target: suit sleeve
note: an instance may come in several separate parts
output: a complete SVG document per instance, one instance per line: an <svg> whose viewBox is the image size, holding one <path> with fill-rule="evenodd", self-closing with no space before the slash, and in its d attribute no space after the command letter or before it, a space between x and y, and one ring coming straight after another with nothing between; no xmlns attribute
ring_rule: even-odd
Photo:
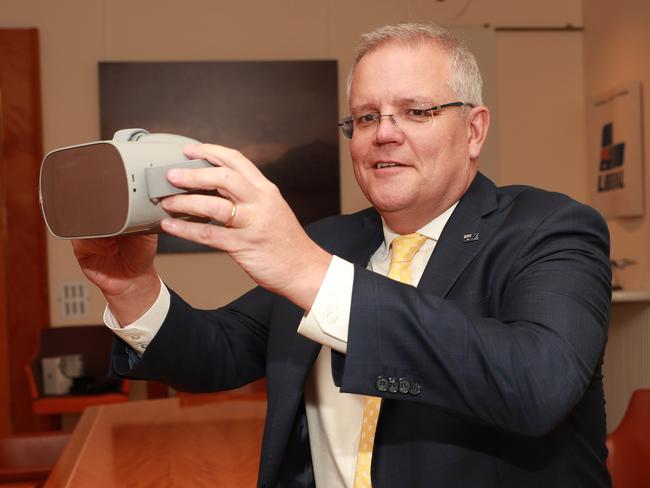
<svg viewBox="0 0 650 488"><path fill-rule="evenodd" d="M518 241L501 252L511 253L510 266L492 274L472 263L465 271L464 281L486 280L490 313L485 316L470 312L460 303L428 294L426 290L417 289L380 276L357 266L355 270L347 354L345 360L340 390L398 400L421 402L500 429L531 436L543 435L555 427L581 399L602 359L606 341L611 293L608 232L604 221L592 208L565 201L528 229L521 228ZM377 377L405 379L420 385L415 394L379 390Z"/></svg>
<svg viewBox="0 0 650 488"><path fill-rule="evenodd" d="M258 287L223 308L209 311L194 309L171 290L171 302L169 311L162 326L142 355L138 356L124 341L117 339L114 346L111 367L114 374L135 379L144 379L161 381L180 391L201 392L216 391L240 387L265 375L266 351L268 332L267 326L272 309L273 295Z"/></svg>

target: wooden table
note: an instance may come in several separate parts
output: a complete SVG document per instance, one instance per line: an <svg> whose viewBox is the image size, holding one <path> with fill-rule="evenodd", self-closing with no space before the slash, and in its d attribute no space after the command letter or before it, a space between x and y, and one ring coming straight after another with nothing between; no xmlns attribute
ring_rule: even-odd
<svg viewBox="0 0 650 488"><path fill-rule="evenodd" d="M91 407L84 412L56 466L47 481L45 488L171 487L254 487L257 479L260 446L266 407L265 396L261 394L221 394L170 398Z"/></svg>

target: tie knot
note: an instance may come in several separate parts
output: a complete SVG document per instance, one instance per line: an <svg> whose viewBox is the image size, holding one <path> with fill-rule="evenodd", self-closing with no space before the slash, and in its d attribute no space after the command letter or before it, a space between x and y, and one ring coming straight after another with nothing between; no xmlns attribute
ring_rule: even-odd
<svg viewBox="0 0 650 488"><path fill-rule="evenodd" d="M427 239L426 236L416 233L411 233L413 234L401 235L395 238L392 243L392 248L391 263L406 262L410 262L413 258L413 257L422 246Z"/></svg>

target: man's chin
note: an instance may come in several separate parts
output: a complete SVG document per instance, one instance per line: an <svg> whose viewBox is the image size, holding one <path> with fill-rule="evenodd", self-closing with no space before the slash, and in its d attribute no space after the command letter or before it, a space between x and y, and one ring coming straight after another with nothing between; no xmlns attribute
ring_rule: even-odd
<svg viewBox="0 0 650 488"><path fill-rule="evenodd" d="M408 201L402 198L372 198L370 200L373 206L380 214L384 215L393 215L408 211L409 208Z"/></svg>

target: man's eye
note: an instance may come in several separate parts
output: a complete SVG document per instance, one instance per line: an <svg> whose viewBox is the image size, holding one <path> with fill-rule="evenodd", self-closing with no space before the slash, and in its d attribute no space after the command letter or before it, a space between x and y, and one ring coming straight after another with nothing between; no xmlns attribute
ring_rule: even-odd
<svg viewBox="0 0 650 488"><path fill-rule="evenodd" d="M357 125L358 124L362 125L366 124L370 124L377 120L377 116L378 115L370 113L372 114L368 114L362 115L356 118Z"/></svg>
<svg viewBox="0 0 650 488"><path fill-rule="evenodd" d="M406 110L406 116L414 120L428 120L431 116L431 111L427 109L410 108Z"/></svg>

